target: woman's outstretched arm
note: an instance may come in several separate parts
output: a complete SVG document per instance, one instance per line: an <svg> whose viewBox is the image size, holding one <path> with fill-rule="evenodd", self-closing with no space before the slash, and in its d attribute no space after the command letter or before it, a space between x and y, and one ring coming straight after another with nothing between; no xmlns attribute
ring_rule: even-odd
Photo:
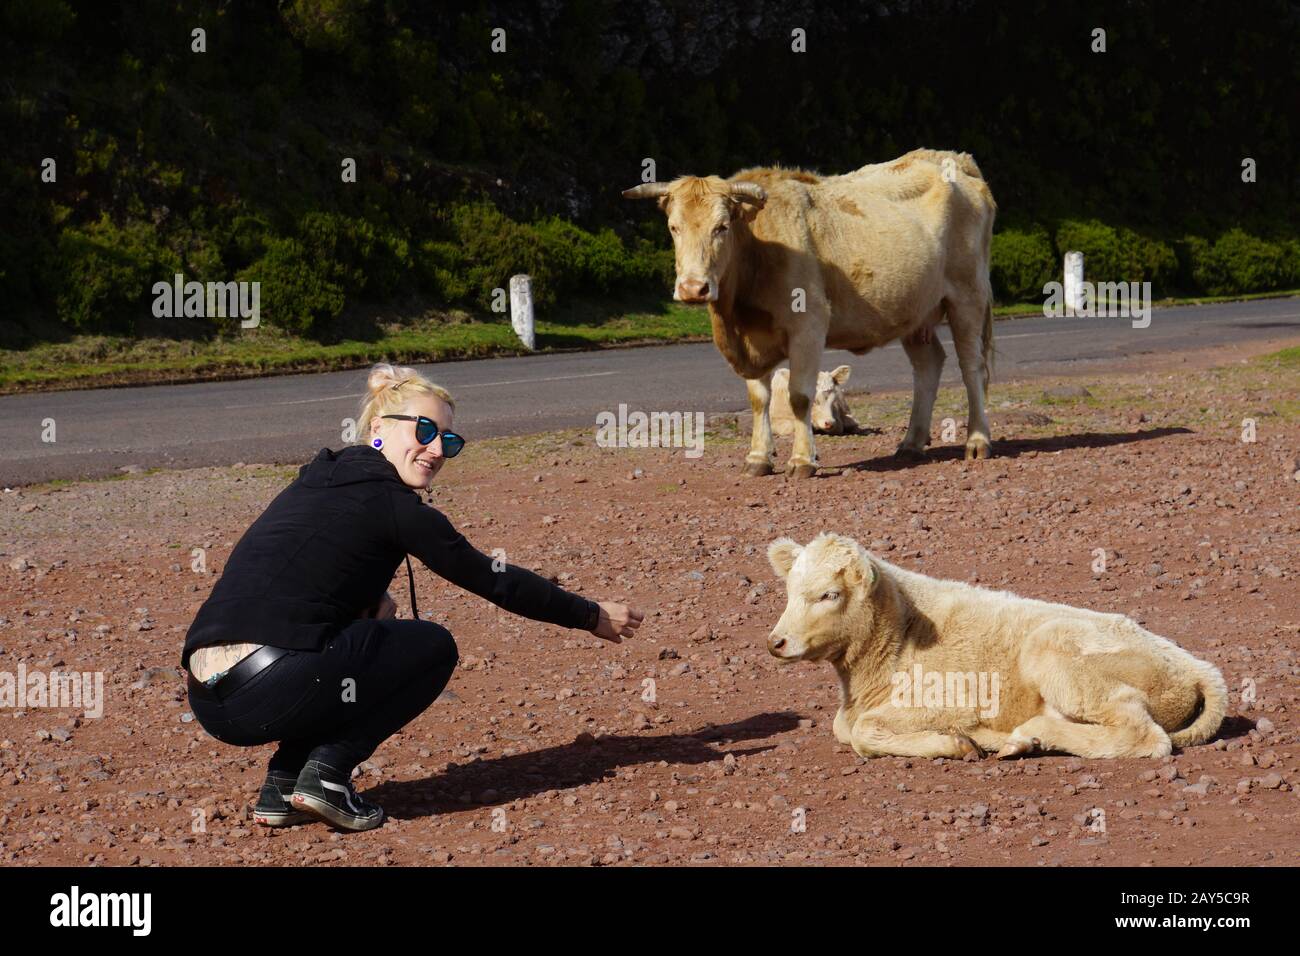
<svg viewBox="0 0 1300 956"><path fill-rule="evenodd" d="M407 553L415 556L438 575L512 613L559 626L596 631L604 616L598 603L563 589L532 571L503 561L497 561L477 549L436 509L423 503L416 494L392 494L395 542Z"/></svg>

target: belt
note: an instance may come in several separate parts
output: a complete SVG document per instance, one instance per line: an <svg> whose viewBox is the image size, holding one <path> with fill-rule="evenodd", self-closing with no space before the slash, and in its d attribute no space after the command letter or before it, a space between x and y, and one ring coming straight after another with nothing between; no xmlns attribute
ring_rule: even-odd
<svg viewBox="0 0 1300 956"><path fill-rule="evenodd" d="M229 696L263 670L285 655L291 653L290 649L266 645L243 658L211 684L199 681L192 673L188 675L188 690L191 695L218 702Z"/></svg>

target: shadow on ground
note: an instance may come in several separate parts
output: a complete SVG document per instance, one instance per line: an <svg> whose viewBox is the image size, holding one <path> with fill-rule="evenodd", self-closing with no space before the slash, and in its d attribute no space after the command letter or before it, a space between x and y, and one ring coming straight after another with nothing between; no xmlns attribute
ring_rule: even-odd
<svg viewBox="0 0 1300 956"><path fill-rule="evenodd" d="M658 735L611 735L586 743L575 742L517 754L448 765L446 770L422 781L387 781L366 791L366 797L382 804L400 818L412 818L500 805L548 791L573 788L609 780L620 767L663 761L688 768L721 761L726 753L712 744L762 740L795 729L800 717L791 711L757 715L729 724L712 725L691 733ZM738 757L773 749L772 744L731 751Z"/></svg>
<svg viewBox="0 0 1300 956"><path fill-rule="evenodd" d="M994 458L1015 458L1030 452L1050 452L1068 449L1110 447L1157 439L1180 434L1193 434L1192 430L1184 427L1168 427L1132 432L1108 433L1091 432L1031 439L1016 439L994 440ZM890 455L841 464L827 464L819 476L846 470L884 472L905 470L924 463L960 460L964 459L964 446L952 445L929 449L924 459L911 460Z"/></svg>

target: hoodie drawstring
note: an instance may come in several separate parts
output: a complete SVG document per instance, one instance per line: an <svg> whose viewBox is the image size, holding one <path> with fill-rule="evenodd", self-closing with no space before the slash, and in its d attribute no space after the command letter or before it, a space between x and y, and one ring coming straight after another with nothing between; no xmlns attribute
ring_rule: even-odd
<svg viewBox="0 0 1300 956"><path fill-rule="evenodd" d="M410 590L410 596L412 611L412 616L414 620L419 620L419 616L416 602L414 578L409 556L407 554L406 560Z"/></svg>

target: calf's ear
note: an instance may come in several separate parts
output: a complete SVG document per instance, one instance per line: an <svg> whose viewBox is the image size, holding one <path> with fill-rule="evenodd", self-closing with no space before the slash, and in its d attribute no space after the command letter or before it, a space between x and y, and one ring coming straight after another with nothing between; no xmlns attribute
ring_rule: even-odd
<svg viewBox="0 0 1300 956"><path fill-rule="evenodd" d="M880 576L880 571L877 565L866 553L859 550L858 554L850 559L843 572L846 582L855 589L861 589L869 594L873 592Z"/></svg>
<svg viewBox="0 0 1300 956"><path fill-rule="evenodd" d="M850 366L846 365L842 365L834 369L831 374L832 380L838 385L842 385L849 380L852 370Z"/></svg>
<svg viewBox="0 0 1300 956"><path fill-rule="evenodd" d="M789 538L780 538L773 541L769 546L767 554L770 563L777 576L783 579L787 577L794 562L802 551L802 547Z"/></svg>

